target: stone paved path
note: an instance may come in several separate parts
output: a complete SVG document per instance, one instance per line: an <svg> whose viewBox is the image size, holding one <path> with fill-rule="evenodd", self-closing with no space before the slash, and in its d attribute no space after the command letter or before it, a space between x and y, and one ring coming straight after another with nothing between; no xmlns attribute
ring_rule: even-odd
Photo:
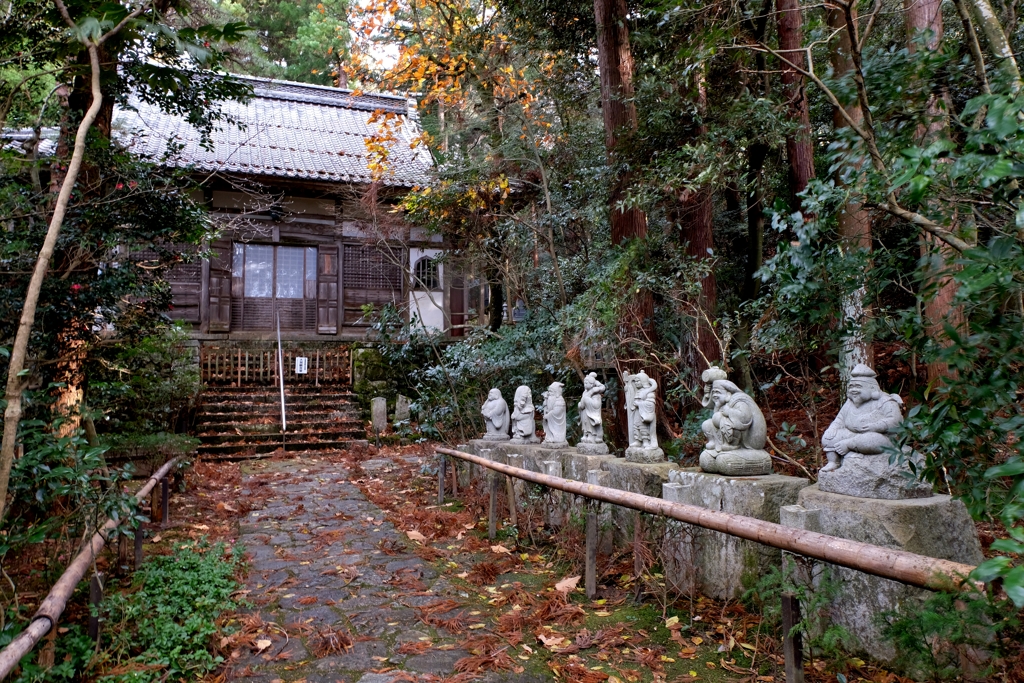
<svg viewBox="0 0 1024 683"><path fill-rule="evenodd" d="M456 589L431 566L412 553L406 539L351 482L343 466L317 459L263 461L247 466L240 499L258 492L252 499L260 501L241 524L239 538L252 560L246 589L253 608L268 625L255 637L273 642L261 652L233 660L231 679L265 682L304 680L308 683L388 683L396 677L385 669L420 674L452 675L455 662L468 654L456 645L462 639L419 622L415 608L441 600L466 598L467 594ZM326 627L350 633L355 641L346 652L316 658L317 633ZM365 472L389 466L386 460L362 462ZM430 643L430 649L416 655L416 644ZM403 645L413 654L399 653Z"/></svg>

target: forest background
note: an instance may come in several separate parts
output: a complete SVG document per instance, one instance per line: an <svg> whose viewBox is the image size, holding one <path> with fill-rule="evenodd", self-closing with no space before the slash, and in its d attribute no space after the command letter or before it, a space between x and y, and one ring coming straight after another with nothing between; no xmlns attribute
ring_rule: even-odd
<svg viewBox="0 0 1024 683"><path fill-rule="evenodd" d="M1024 606L1024 446L1021 441L1024 349L1024 233L1021 78L1016 58L1024 39L1015 3L981 0L800 4L791 0L699 2L412 0L150 3L137 6L12 0L4 14L0 58L4 127L62 129L53 158L41 158L36 144L3 155L3 340L16 340L33 269L62 201L67 216L39 291L39 313L8 383L3 467L12 468L13 424L38 435L40 445L14 465L5 547L31 539L56 502L95 518L124 502L96 499L76 473L99 477L95 450L77 431L79 414L63 414L73 428L50 429L55 403L68 396L141 433L174 428L175 402L156 403L168 390L185 400L196 380L174 365L174 337L158 314L169 302L158 273L180 259L198 258L211 226L187 194L196 180L132 158L110 137L110 104L135 92L206 127L216 125L218 99L246 97L244 88L213 75L220 70L414 94L437 169L436 183L412 191L378 227L384 237L400 220L426 226L447 239L449 261L487 291L488 309L462 340L450 344L403 323L394 311L374 311L381 340L407 343L381 346L391 389L416 396L420 433L453 441L472 437L485 390L529 384L536 394L556 379L578 394L584 372L599 365L609 383L609 436L621 444L617 372L643 368L659 381L661 441L674 460L690 458L698 446L700 372L719 362L767 410L780 467L813 472L823 463L818 437L840 405L844 374L858 361L875 366L884 389L904 395L909 409L899 441L924 455L922 475L965 501L975 518L990 524L994 557L978 573ZM106 269L117 247L152 251L149 262ZM95 333L95 311L120 331L117 343ZM77 453L70 471L56 471L46 459ZM164 378L170 384L134 387L126 375ZM97 91L106 101L80 135ZM78 185L65 182L80 145ZM155 419L142 398L172 409ZM378 173L388 174L387 153L376 147ZM12 408L28 387L27 413ZM526 314L510 325L514 307Z"/></svg>

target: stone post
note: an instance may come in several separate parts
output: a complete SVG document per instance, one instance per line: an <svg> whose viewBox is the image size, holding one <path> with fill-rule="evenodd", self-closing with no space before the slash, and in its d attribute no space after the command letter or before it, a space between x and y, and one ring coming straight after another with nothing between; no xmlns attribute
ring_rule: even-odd
<svg viewBox="0 0 1024 683"><path fill-rule="evenodd" d="M663 557L666 581L672 589L683 595L694 596L697 592L697 584L695 558L700 528L677 520L668 520L663 545ZM670 482L662 485L662 498L668 502L693 505L693 484Z"/></svg>
<svg viewBox="0 0 1024 683"><path fill-rule="evenodd" d="M563 492L555 489L549 489L548 495L547 518L548 525L553 527L562 525L563 521L562 507L563 499ZM548 460L543 462L544 468L544 473L550 476L558 477L562 477L562 464L560 460Z"/></svg>
<svg viewBox="0 0 1024 683"><path fill-rule="evenodd" d="M380 434L384 432L387 426L387 408L386 399L382 397L374 397L371 402L371 423L375 438L377 447L380 447Z"/></svg>

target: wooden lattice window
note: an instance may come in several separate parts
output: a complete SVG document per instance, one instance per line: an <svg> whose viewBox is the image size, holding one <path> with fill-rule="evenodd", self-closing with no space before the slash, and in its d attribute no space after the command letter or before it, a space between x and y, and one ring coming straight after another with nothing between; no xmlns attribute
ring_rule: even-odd
<svg viewBox="0 0 1024 683"><path fill-rule="evenodd" d="M345 288L375 290L402 291L402 269L396 254L393 260L376 247L346 245L344 249L343 277Z"/></svg>

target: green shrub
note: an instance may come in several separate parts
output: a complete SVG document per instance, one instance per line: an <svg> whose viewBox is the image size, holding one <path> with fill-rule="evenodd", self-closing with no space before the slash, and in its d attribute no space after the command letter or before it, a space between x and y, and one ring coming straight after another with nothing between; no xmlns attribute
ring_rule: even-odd
<svg viewBox="0 0 1024 683"><path fill-rule="evenodd" d="M997 600L988 595L977 593L940 593L931 595L915 609L900 613L885 613L879 617L884 623L883 634L896 647L900 666L918 677L934 681L959 679L965 671L974 670L978 678L985 675L993 659L1020 642L1020 622L1007 600Z"/></svg>
<svg viewBox="0 0 1024 683"><path fill-rule="evenodd" d="M208 650L212 637L220 631L217 621L222 613L236 608L238 604L232 596L239 586L235 576L242 561L241 547L237 546L229 550L221 543L213 545L202 541L182 544L170 556L154 556L136 573L132 589L123 593L113 593L102 604L102 613L105 619L105 646L109 664L129 669L128 673L105 676L99 680L114 682L136 682L184 677L198 677L218 666L223 659Z"/></svg>

